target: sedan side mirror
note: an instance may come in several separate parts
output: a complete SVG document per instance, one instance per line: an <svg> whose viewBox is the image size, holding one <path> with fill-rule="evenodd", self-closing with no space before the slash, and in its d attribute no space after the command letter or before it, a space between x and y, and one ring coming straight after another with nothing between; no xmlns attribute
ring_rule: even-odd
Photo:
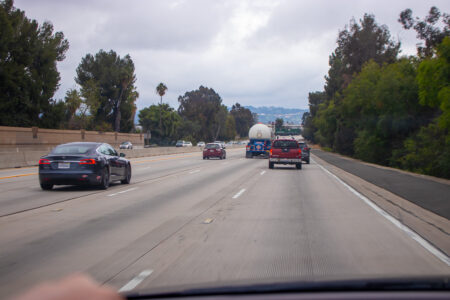
<svg viewBox="0 0 450 300"><path fill-rule="evenodd" d="M121 157L125 157L126 156L125 153L120 153L119 156Z"/></svg>

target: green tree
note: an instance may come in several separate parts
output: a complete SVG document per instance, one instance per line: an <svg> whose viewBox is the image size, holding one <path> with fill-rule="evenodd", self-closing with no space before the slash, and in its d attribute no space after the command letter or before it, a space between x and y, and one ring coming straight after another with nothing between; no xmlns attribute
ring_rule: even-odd
<svg viewBox="0 0 450 300"><path fill-rule="evenodd" d="M75 125L76 121L76 113L80 108L83 103L83 99L81 97L80 93L75 89L69 89L66 93L65 99L66 111L65 116L66 114L67 126L68 128L72 129L78 127Z"/></svg>
<svg viewBox="0 0 450 300"><path fill-rule="evenodd" d="M344 90L358 74L366 63L370 60L379 65L387 64L395 62L399 52L400 44L392 40L388 29L385 25L378 25L373 15L365 14L359 23L352 19L345 29L339 32L337 42L338 46L329 58L330 67L324 88L326 95L326 99L320 105L312 107L317 108L317 112L311 115L312 122L307 123L308 129L305 133L316 141L341 153L349 155L353 155L353 142L357 135L354 129L344 117L341 105ZM315 132L310 132L316 128Z"/></svg>
<svg viewBox="0 0 450 300"><path fill-rule="evenodd" d="M426 59L421 62L418 70L417 79L419 91L420 104L434 108L440 109L438 123L441 128L448 130L450 130L450 37L446 37L437 48L437 56L434 58Z"/></svg>
<svg viewBox="0 0 450 300"><path fill-rule="evenodd" d="M235 139L237 133L236 130L236 122L234 117L230 114L228 114L226 119L225 130L225 136L227 140L231 140Z"/></svg>
<svg viewBox="0 0 450 300"><path fill-rule="evenodd" d="M134 114L135 106L135 102L138 96L134 84L136 80L134 64L129 54L122 58L112 50L108 52L101 50L95 56L88 54L83 58L77 69L77 76L75 80L82 87L81 92L90 107L90 113L94 118L97 128L113 127L116 132L121 131L130 131L134 122L131 118ZM122 118L123 113L127 118ZM110 123L110 126L105 125Z"/></svg>
<svg viewBox="0 0 450 300"><path fill-rule="evenodd" d="M168 89L166 85L165 85L161 82L156 88L156 93L160 95L160 103L162 106L162 98L165 94L167 90ZM159 123L160 129L162 125L161 122L161 111L160 113L160 119Z"/></svg>
<svg viewBox="0 0 450 300"><path fill-rule="evenodd" d="M400 18L397 20L402 24L404 29L408 30L412 28L417 32L417 38L425 41L425 48L420 43L417 48L418 54L421 57L431 57L435 52L436 47L442 42L444 38L450 36L450 15L445 13L442 15L439 9L433 6L430 9L428 16L421 20L417 17L413 18L411 9L406 9L400 13ZM443 28L439 28L437 25L442 16Z"/></svg>
<svg viewBox="0 0 450 300"><path fill-rule="evenodd" d="M354 144L354 150L356 157L368 161L387 165L391 164L390 159L393 152L402 147L404 139L430 121L431 110L422 107L418 100L418 88L416 80L417 64L414 59L403 58L396 63L380 66L374 62L369 62L352 82L345 91L341 109L343 118L346 122L346 126L353 129L356 136ZM379 151L380 147L384 151Z"/></svg>
<svg viewBox="0 0 450 300"><path fill-rule="evenodd" d="M191 129L190 135L196 140L212 141L219 137L224 136L225 132L225 123L228 112L226 106L223 105L221 97L211 88L200 86L199 89L188 92L178 98L179 104L178 112L185 123L186 128Z"/></svg>
<svg viewBox="0 0 450 300"><path fill-rule="evenodd" d="M175 110L167 104L162 104L160 105L152 105L139 111L139 122L145 133L148 129L151 132L153 141L159 144L170 144L171 141L178 139L179 133L179 129L181 126L182 121L181 118ZM160 114L161 112L161 127L159 127Z"/></svg>
<svg viewBox="0 0 450 300"><path fill-rule="evenodd" d="M284 120L281 118L277 118L275 121L275 127L276 131L282 130L284 124Z"/></svg>
<svg viewBox="0 0 450 300"><path fill-rule="evenodd" d="M313 92L309 93L308 97L309 107L309 112L304 113L302 117L303 129L302 134L304 138L313 142L317 142L313 134L318 130L314 125L313 121L316 116L319 109L319 104L326 102L327 96L326 92L322 92L316 91L318 92Z"/></svg>
<svg viewBox="0 0 450 300"><path fill-rule="evenodd" d="M432 123L425 127L422 127L418 133L409 138L404 141L404 149L401 149L398 161L398 166L411 171L450 179L450 140L448 130L442 128L434 123Z"/></svg>
<svg viewBox="0 0 450 300"><path fill-rule="evenodd" d="M248 132L251 126L255 124L254 116L250 110L242 106L238 103L237 103L232 106L230 113L234 118L235 120L235 125L237 134L241 137L246 137L248 136Z"/></svg>
<svg viewBox="0 0 450 300"><path fill-rule="evenodd" d="M346 25L345 29L339 32L337 42L338 46L332 54L329 60L330 68L327 76L325 77L326 81L325 89L329 99L334 98L336 93L341 93L344 88L350 83L354 75L361 71L364 64L370 60L372 60L379 64L387 63L391 63L395 61L400 49L400 43L392 40L388 29L386 25L377 25L374 15L365 14L358 24L355 19L351 20L349 25Z"/></svg>
<svg viewBox="0 0 450 300"><path fill-rule="evenodd" d="M53 33L53 25L49 22L45 22L41 25L25 16L25 12L14 7L12 0L0 1L0 108L0 125L15 126L49 126L55 122L48 122L44 119L50 117L51 113L55 113L55 109L61 110L60 104L51 99L59 85L60 76L57 67L57 62L63 60L69 45L62 32Z"/></svg>

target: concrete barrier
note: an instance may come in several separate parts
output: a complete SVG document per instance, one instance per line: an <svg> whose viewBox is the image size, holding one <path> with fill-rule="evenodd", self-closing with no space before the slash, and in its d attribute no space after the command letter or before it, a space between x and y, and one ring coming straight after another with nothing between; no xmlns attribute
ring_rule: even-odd
<svg viewBox="0 0 450 300"><path fill-rule="evenodd" d="M49 151L18 151L13 152L0 152L0 169L9 168L15 168L32 166L36 166L41 156L48 155ZM121 152L126 154L126 158L131 158L146 157L164 155L184 153L190 153L201 152L204 148L197 147L160 147L137 149L116 149L119 153ZM246 146L238 145L228 146L227 149L243 148Z"/></svg>

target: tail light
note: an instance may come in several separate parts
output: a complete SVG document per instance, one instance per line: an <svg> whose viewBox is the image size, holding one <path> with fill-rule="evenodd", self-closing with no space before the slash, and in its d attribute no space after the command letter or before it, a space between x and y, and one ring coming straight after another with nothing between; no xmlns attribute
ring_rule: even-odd
<svg viewBox="0 0 450 300"><path fill-rule="evenodd" d="M302 155L302 151L300 147L298 150L299 157L300 156Z"/></svg>
<svg viewBox="0 0 450 300"><path fill-rule="evenodd" d="M96 164L96 161L93 159L84 159L80 160L79 164L82 165L92 165Z"/></svg>
<svg viewBox="0 0 450 300"><path fill-rule="evenodd" d="M246 150L249 151L250 150L250 146L246 146Z"/></svg>
<svg viewBox="0 0 450 300"><path fill-rule="evenodd" d="M270 156L272 156L272 149L269 150Z"/></svg>
<svg viewBox="0 0 450 300"><path fill-rule="evenodd" d="M50 163L52 162L50 160L46 159L40 159L39 161L39 165L51 164Z"/></svg>

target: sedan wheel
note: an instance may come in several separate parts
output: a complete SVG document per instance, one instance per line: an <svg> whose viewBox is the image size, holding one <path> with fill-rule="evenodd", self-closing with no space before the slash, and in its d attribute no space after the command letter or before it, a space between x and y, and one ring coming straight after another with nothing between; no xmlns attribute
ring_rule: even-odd
<svg viewBox="0 0 450 300"><path fill-rule="evenodd" d="M106 190L109 186L110 182L110 178L109 169L106 167L104 167L102 173L102 180L100 186L101 189L105 189Z"/></svg>
<svg viewBox="0 0 450 300"><path fill-rule="evenodd" d="M40 184L41 188L44 190L51 190L53 188L53 184Z"/></svg>
<svg viewBox="0 0 450 300"><path fill-rule="evenodd" d="M126 171L126 175L125 179L121 180L121 183L124 184L129 184L131 180L131 174L132 174L131 170L131 166L129 165L127 165Z"/></svg>

